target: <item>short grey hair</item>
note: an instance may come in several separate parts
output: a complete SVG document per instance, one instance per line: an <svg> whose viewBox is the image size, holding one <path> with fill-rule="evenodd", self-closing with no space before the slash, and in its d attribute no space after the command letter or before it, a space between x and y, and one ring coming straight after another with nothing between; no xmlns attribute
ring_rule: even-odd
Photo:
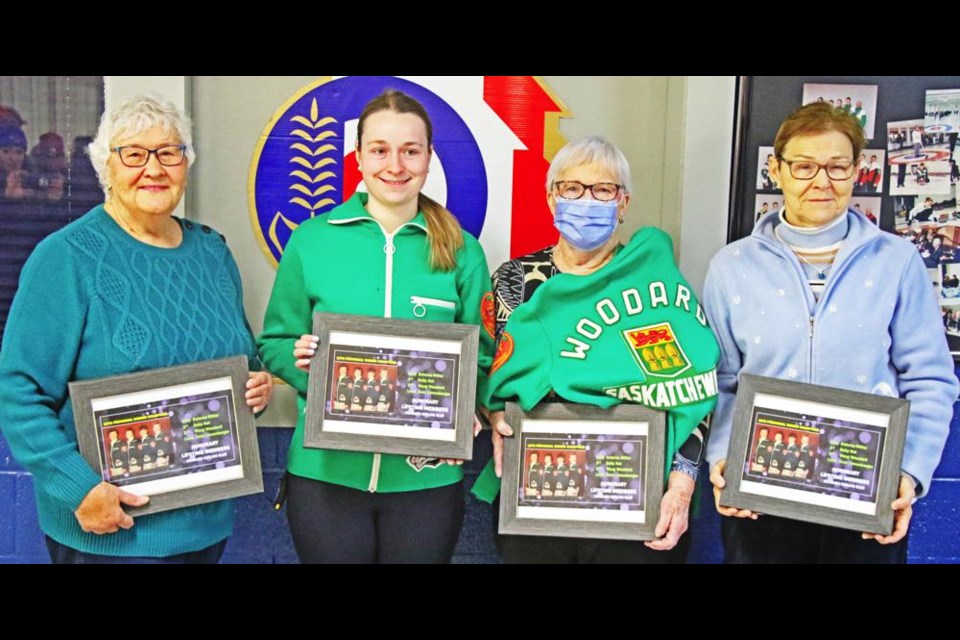
<svg viewBox="0 0 960 640"><path fill-rule="evenodd" d="M105 195L109 197L109 186L107 164L111 151L118 141L136 136L156 127L161 128L164 132L176 134L182 144L186 145L186 161L189 168L197 158L192 144L191 119L171 102L155 94L133 96L102 115L96 136L87 150Z"/></svg>
<svg viewBox="0 0 960 640"><path fill-rule="evenodd" d="M631 175L628 161L622 152L614 145L604 138L599 136L588 136L570 142L559 150L551 163L547 173L546 186L547 191L551 192L554 184L559 176L571 168L582 165L595 163L610 171L613 175L625 194L631 194Z"/></svg>

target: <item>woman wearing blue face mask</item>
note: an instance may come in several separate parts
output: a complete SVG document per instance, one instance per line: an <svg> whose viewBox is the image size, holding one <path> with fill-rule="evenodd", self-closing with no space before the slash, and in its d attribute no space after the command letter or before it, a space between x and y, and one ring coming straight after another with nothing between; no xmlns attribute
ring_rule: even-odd
<svg viewBox="0 0 960 640"><path fill-rule="evenodd" d="M546 196L559 236L557 244L503 264L493 276L498 347L486 404L493 429L494 458L473 489L480 500L494 501L501 473L503 437L513 435L502 410L504 400L515 400L527 409L540 402L575 402L605 407L622 402L644 403L644 397L627 392L640 379L652 384L662 377L675 379L680 373L665 349L660 360L639 364L623 333L668 324L677 344L681 342L690 366L683 375L710 373L718 360L719 350L694 297L673 261L671 238L658 228L642 228L627 240L620 233L630 199L630 169L623 152L601 137L588 137L567 144L556 155L547 173ZM659 539L646 542L531 536L498 536L498 547L507 563L683 563L689 546L688 512L706 439L706 428L700 424L716 403L714 397L689 398L651 407L668 413L668 449L664 458L670 472L656 530ZM618 299L628 290L638 291L643 307L617 314L618 320L607 326L592 347L594 356L567 367L570 359L558 358L548 345L561 344L580 318L591 316L603 298ZM665 291L669 301L650 298L651 292Z"/></svg>

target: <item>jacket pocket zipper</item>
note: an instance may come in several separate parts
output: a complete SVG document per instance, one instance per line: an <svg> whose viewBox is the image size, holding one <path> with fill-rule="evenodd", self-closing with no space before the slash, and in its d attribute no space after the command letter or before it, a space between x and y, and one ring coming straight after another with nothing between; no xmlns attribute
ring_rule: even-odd
<svg viewBox="0 0 960 640"><path fill-rule="evenodd" d="M417 296L411 296L411 304L414 305L413 312L415 317L422 318L427 314L427 307L436 307L448 309L456 309L456 302Z"/></svg>

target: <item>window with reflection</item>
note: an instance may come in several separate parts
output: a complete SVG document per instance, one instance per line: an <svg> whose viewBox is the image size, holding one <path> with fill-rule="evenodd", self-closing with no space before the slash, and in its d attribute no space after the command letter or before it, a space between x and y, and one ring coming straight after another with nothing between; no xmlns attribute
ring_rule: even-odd
<svg viewBox="0 0 960 640"><path fill-rule="evenodd" d="M4 327L23 264L35 246L46 236L81 216L103 200L103 193L85 148L92 141L104 109L104 80L102 76L0 76L0 336Z"/></svg>

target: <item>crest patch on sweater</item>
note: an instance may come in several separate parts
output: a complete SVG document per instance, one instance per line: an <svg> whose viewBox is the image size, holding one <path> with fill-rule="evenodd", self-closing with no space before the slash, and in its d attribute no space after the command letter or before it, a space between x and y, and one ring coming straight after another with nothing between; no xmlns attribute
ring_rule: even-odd
<svg viewBox="0 0 960 640"><path fill-rule="evenodd" d="M514 339L507 331L503 331L499 340L490 373L491 375L507 362L514 352Z"/></svg>
<svg viewBox="0 0 960 640"><path fill-rule="evenodd" d="M691 364L684 352L669 322L665 322L622 331L628 347L644 374L662 377L673 378L691 368Z"/></svg>
<svg viewBox="0 0 960 640"><path fill-rule="evenodd" d="M483 296L481 303L481 313L483 328L491 337L495 337L495 310L494 297L492 293L488 292Z"/></svg>

